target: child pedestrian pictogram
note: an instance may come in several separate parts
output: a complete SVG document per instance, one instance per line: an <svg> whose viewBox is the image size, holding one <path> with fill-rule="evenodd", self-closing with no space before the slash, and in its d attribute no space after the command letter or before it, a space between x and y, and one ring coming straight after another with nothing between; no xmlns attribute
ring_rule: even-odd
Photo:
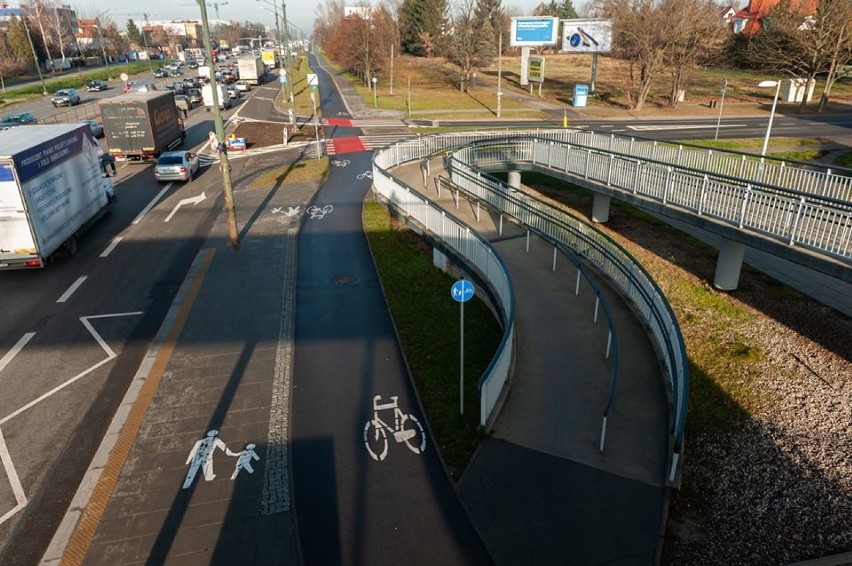
<svg viewBox="0 0 852 566"><path fill-rule="evenodd" d="M228 455L236 455L238 458L234 471L230 479L234 480L242 469L245 469L249 474L253 473L252 460L258 461L261 459L254 450L256 446L253 442L246 445L244 450L235 454L232 453Z"/></svg>

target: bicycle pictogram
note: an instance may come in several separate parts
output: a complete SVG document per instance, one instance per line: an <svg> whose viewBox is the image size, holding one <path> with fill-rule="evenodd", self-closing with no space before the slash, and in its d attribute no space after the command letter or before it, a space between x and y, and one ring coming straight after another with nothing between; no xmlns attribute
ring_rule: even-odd
<svg viewBox="0 0 852 566"><path fill-rule="evenodd" d="M329 204L321 208L316 206L312 206L307 209L307 213L310 214L311 219L322 219L325 215L329 213L333 210L333 206Z"/></svg>
<svg viewBox="0 0 852 566"><path fill-rule="evenodd" d="M361 180L367 178L373 179L373 172L370 170L361 173L357 175L357 179Z"/></svg>
<svg viewBox="0 0 852 566"><path fill-rule="evenodd" d="M331 164L336 167L345 167L350 164L350 160L346 159L341 160L335 159L331 161Z"/></svg>
<svg viewBox="0 0 852 566"><path fill-rule="evenodd" d="M364 442L368 452L372 458L378 461L384 460L388 451L388 432L397 443L404 443L414 454L422 454L425 448L426 437L423 429L417 418L412 415L404 413L398 408L398 396L390 396L391 402L382 404L380 395L376 395L373 399L373 418L367 421L364 428ZM379 417L379 412L393 410L393 427Z"/></svg>

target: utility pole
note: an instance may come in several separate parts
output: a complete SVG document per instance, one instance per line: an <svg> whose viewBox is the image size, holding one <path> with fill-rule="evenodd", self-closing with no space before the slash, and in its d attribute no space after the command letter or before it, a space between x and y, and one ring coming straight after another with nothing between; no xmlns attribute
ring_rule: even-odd
<svg viewBox="0 0 852 566"><path fill-rule="evenodd" d="M286 2L282 0L283 27L284 29L284 40L286 56L286 70L288 75L289 93L289 97L290 103L295 110L294 99L294 87L292 77L292 72L290 56L289 35L289 28L287 19Z"/></svg>
<svg viewBox="0 0 852 566"><path fill-rule="evenodd" d="M219 104L219 88L214 76L211 83L212 106L216 137L219 145L220 168L223 180L223 189L230 241L232 248L239 249L239 235L237 224L229 161L227 154L227 144L224 151L220 151L221 145L225 143L225 136L221 110ZM215 64L212 60L212 45L205 0L196 0L200 7L202 22L203 37L207 53L211 55L211 65Z"/></svg>
<svg viewBox="0 0 852 566"><path fill-rule="evenodd" d="M40 81L43 88L43 94L45 97L48 93L40 67L37 55L27 22L27 16L25 13L22 18L29 42Z"/></svg>
<svg viewBox="0 0 852 566"><path fill-rule="evenodd" d="M497 117L500 118L501 116L501 102L502 92L501 88L502 72L502 31L499 36L498 45L498 71L497 94Z"/></svg>

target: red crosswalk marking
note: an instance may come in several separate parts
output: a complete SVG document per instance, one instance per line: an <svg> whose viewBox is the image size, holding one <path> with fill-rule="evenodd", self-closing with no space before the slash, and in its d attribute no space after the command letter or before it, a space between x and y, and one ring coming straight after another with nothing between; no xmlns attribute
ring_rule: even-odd
<svg viewBox="0 0 852 566"><path fill-rule="evenodd" d="M339 118L329 118L325 121L327 125L331 126L352 127L351 119Z"/></svg>
<svg viewBox="0 0 852 566"><path fill-rule="evenodd" d="M334 147L334 154L352 153L357 152L365 151L366 149L360 137L358 136L354 136L350 137L342 137L332 138L332 144Z"/></svg>

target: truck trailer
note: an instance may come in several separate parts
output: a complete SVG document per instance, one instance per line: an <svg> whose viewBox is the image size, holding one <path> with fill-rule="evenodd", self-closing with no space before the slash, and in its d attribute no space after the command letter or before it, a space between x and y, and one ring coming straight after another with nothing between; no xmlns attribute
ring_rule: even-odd
<svg viewBox="0 0 852 566"><path fill-rule="evenodd" d="M146 92L131 92L111 98L103 99L99 102L106 142L109 152L117 161L145 161L156 160L162 152L174 149L180 146L185 138L184 124L178 115L173 93L166 91L150 91Z"/></svg>
<svg viewBox="0 0 852 566"><path fill-rule="evenodd" d="M57 125L35 125L0 132L0 270L43 268L56 251L64 250L69 255L75 255L79 236L95 222L109 212L115 196L110 179L102 173L97 145L87 124L61 124Z"/></svg>
<svg viewBox="0 0 852 566"><path fill-rule="evenodd" d="M262 83L266 74L266 68L260 56L244 56L238 59L239 80L246 81L253 85L257 85Z"/></svg>

